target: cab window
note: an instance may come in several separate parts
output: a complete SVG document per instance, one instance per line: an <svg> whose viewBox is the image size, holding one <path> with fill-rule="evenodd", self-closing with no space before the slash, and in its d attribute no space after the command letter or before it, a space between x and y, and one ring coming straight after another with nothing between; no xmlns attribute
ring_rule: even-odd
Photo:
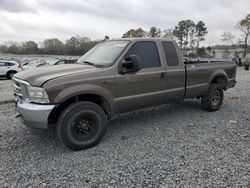
<svg viewBox="0 0 250 188"><path fill-rule="evenodd" d="M131 55L138 55L141 60L141 68L149 68L160 67L160 60L157 47L155 42L151 41L145 41L141 42L138 42L133 45L129 50L125 57L125 58Z"/></svg>
<svg viewBox="0 0 250 188"><path fill-rule="evenodd" d="M178 66L179 64L178 56L176 52L176 50L172 42L165 41L163 42L162 43L162 44L166 60L168 66Z"/></svg>

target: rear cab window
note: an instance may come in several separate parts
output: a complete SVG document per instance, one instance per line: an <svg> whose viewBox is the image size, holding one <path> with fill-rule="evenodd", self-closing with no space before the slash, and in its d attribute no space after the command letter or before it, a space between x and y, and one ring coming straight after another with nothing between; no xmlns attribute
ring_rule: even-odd
<svg viewBox="0 0 250 188"><path fill-rule="evenodd" d="M149 68L160 67L161 65L158 50L156 43L152 41L144 41L140 42L136 42L129 50L125 56L125 58L131 55L136 55L140 58L142 63L141 68Z"/></svg>
<svg viewBox="0 0 250 188"><path fill-rule="evenodd" d="M176 49L173 43L169 41L163 41L162 44L163 49L166 61L168 66L178 66L179 64L178 56L176 52Z"/></svg>

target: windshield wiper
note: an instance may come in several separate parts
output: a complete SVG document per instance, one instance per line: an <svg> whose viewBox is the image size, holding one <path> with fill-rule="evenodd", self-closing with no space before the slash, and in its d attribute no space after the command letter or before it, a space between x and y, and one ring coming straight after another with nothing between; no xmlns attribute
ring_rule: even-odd
<svg viewBox="0 0 250 188"><path fill-rule="evenodd" d="M87 61L83 61L83 63L89 65L94 66L98 68L102 68L106 66L97 64Z"/></svg>
<svg viewBox="0 0 250 188"><path fill-rule="evenodd" d="M95 64L91 62L87 61L83 61L83 63L90 65L95 66Z"/></svg>

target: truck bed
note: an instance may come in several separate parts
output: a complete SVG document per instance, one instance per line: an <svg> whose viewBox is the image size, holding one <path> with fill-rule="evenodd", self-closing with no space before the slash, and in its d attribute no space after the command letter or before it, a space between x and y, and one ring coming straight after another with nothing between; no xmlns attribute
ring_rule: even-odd
<svg viewBox="0 0 250 188"><path fill-rule="evenodd" d="M228 80L233 79L235 78L236 70L236 66L234 62L230 61L215 61L217 60L211 61L206 60L208 61L202 60L204 61L191 61L185 62L186 82L186 87L185 98L190 98L194 97L198 95L202 96L208 89L208 88L214 77L214 75L216 75L220 72L225 72Z"/></svg>

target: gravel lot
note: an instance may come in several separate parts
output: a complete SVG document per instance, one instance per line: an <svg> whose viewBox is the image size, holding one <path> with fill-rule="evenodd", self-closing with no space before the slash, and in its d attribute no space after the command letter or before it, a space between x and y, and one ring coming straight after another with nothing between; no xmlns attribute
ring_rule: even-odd
<svg viewBox="0 0 250 188"><path fill-rule="evenodd" d="M189 100L175 104L171 104L126 114L116 119L111 122L106 135L100 144L93 148L77 152L71 151L59 144L55 132L44 130L33 131L27 128L21 124L20 119L15 119L15 110L9 80L0 80L0 187L250 187L250 71L244 71L238 68L237 86L225 92L225 101L220 111L211 113L202 110L198 100Z"/></svg>

